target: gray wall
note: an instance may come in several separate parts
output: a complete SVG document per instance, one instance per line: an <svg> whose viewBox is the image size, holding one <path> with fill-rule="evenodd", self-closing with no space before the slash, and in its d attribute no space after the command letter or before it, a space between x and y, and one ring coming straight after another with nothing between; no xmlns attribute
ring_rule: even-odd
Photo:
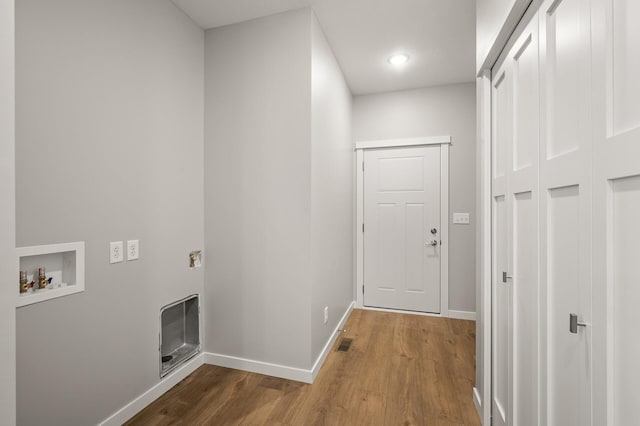
<svg viewBox="0 0 640 426"><path fill-rule="evenodd" d="M206 34L205 204L207 352L306 369L311 368L352 299L352 280L351 95L336 61L311 10L304 9L210 30ZM324 325L323 309L329 306L329 323Z"/></svg>
<svg viewBox="0 0 640 426"><path fill-rule="evenodd" d="M203 290L203 270L188 270L188 251L203 248L203 185L204 33L168 0L111 0L81 1L19 0L16 13L17 71L17 245L23 246L82 240L86 242L86 292L20 308L17 313L17 359L18 423L25 424L88 425L98 423L159 382L158 371L159 310L164 304ZM109 265L108 241L140 239L140 260Z"/></svg>
<svg viewBox="0 0 640 426"><path fill-rule="evenodd" d="M352 145L351 122L352 97L339 66L316 18L312 14L312 78L311 185L311 248L312 270L312 299L311 310L312 362L319 355L353 298L353 265L352 246L353 224ZM327 324L323 323L325 306L329 307L329 320Z"/></svg>
<svg viewBox="0 0 640 426"><path fill-rule="evenodd" d="M14 150L15 146L14 105L14 0L0 0L0 281L4 285L0 285L0 403L1 423L8 425L15 424L15 307L15 299L17 291L16 276L18 270L15 260L15 199Z"/></svg>
<svg viewBox="0 0 640 426"><path fill-rule="evenodd" d="M310 144L311 90L310 10L300 10L206 31L205 206L206 275L206 351L300 368L308 368L310 363L310 270L311 148Z"/></svg>
<svg viewBox="0 0 640 426"><path fill-rule="evenodd" d="M449 246L449 310L475 312L475 229L476 225L475 204L475 169L476 165L475 128L475 83L470 83L354 97L353 110L353 137L355 141L446 135L451 135L452 143L450 151ZM451 220L452 212L469 212L471 216L471 225L452 225Z"/></svg>

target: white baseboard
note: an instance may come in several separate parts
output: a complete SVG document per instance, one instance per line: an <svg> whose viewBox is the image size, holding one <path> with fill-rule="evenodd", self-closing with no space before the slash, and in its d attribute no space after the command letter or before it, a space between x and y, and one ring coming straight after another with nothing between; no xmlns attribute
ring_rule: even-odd
<svg viewBox="0 0 640 426"><path fill-rule="evenodd" d="M164 378L157 384L119 410L101 423L100 426L119 426L132 418L142 410L201 366L204 362L204 354L201 353L185 363L185 364Z"/></svg>
<svg viewBox="0 0 640 426"><path fill-rule="evenodd" d="M463 311L449 310L448 313L448 317L450 318L475 321L476 319L476 312Z"/></svg>
<svg viewBox="0 0 640 426"><path fill-rule="evenodd" d="M482 422L483 415L482 406L482 401L480 397L478 389L475 386L473 389L473 401L480 419L481 419Z"/></svg>
<svg viewBox="0 0 640 426"><path fill-rule="evenodd" d="M331 349L334 343L338 337L345 324L355 305L355 301L353 301L347 308L341 319L337 325L334 331L314 364L311 371L312 375L312 382L314 381Z"/></svg>
<svg viewBox="0 0 640 426"><path fill-rule="evenodd" d="M217 366L256 373L307 383L312 383L312 377L311 370L281 365L221 354L206 352L204 358L204 363Z"/></svg>
<svg viewBox="0 0 640 426"><path fill-rule="evenodd" d="M339 334L354 306L354 301L348 307L312 368L313 369L304 369L238 357L208 352L204 354L204 363L229 368L277 377L307 383L313 383L332 346Z"/></svg>
<svg viewBox="0 0 640 426"><path fill-rule="evenodd" d="M358 308L360 309L373 311L386 312L403 314L412 315L422 316L439 317L444 317L444 315L437 313L423 312L415 311L401 310L389 308L383 308L363 306Z"/></svg>

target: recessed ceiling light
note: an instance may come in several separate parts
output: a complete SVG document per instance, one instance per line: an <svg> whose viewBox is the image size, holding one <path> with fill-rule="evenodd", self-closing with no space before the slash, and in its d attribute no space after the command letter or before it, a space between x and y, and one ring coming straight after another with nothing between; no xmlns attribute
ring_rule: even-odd
<svg viewBox="0 0 640 426"><path fill-rule="evenodd" d="M388 59L389 64L399 66L397 65L402 65L409 61L409 55L402 53L391 55Z"/></svg>

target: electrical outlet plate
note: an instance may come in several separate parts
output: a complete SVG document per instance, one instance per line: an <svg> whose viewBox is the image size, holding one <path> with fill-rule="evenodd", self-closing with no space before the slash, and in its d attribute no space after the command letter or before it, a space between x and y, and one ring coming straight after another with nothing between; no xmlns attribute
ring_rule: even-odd
<svg viewBox="0 0 640 426"><path fill-rule="evenodd" d="M139 240L128 240L127 243L127 260L135 260L139 259Z"/></svg>
<svg viewBox="0 0 640 426"><path fill-rule="evenodd" d="M111 264L116 263L123 262L124 258L123 243L122 241L118 241L114 242L110 242L110 262Z"/></svg>
<svg viewBox="0 0 640 426"><path fill-rule="evenodd" d="M324 324L327 324L328 322L328 306L325 306L324 311Z"/></svg>
<svg viewBox="0 0 640 426"><path fill-rule="evenodd" d="M470 214L468 213L453 213L453 223L456 224L469 224L470 222Z"/></svg>

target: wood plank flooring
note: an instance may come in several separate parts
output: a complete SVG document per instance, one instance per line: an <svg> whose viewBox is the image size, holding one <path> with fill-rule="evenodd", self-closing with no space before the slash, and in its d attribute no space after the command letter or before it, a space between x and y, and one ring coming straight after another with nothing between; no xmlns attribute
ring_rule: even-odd
<svg viewBox="0 0 640 426"><path fill-rule="evenodd" d="M481 425L471 397L475 374L475 322L414 315L360 310L354 310L316 379L312 385L251 373L207 365L201 367L129 421L126 425L356 425ZM354 339L348 352L334 351L343 337Z"/></svg>

